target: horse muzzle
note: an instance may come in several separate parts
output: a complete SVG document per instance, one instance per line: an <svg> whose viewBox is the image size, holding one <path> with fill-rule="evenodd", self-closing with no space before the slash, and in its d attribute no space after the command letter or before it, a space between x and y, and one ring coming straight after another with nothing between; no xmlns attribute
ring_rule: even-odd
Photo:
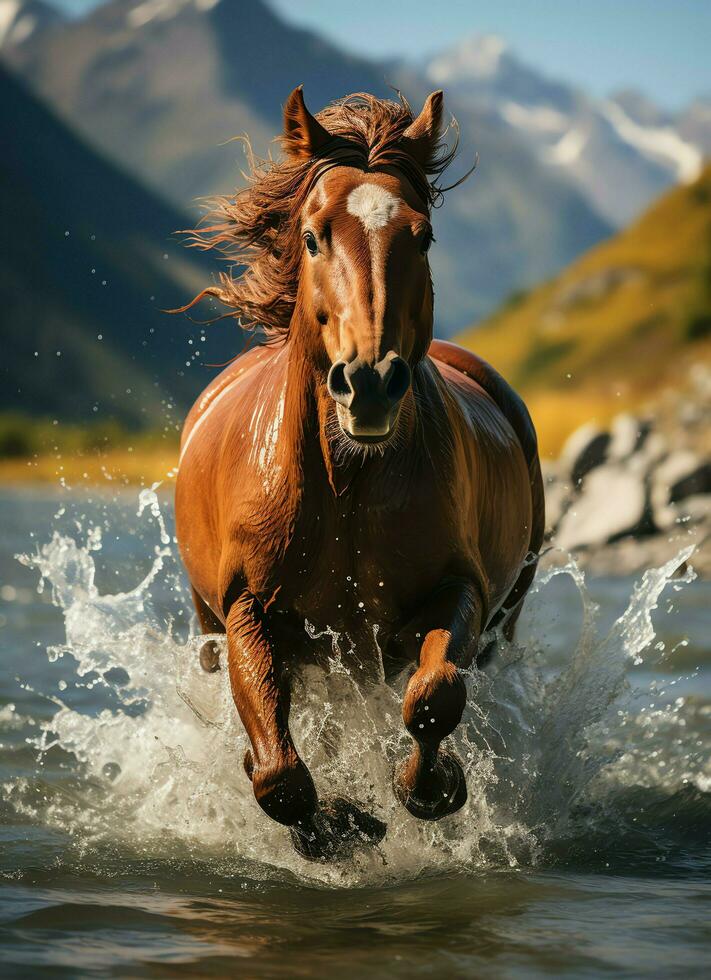
<svg viewBox="0 0 711 980"><path fill-rule="evenodd" d="M336 404L338 420L342 430L350 439L365 444L375 444L387 441L395 431L402 401L411 383L411 370L406 361L391 350L384 358L372 365L357 356L348 362L342 360L334 363L328 373L327 387Z"/></svg>

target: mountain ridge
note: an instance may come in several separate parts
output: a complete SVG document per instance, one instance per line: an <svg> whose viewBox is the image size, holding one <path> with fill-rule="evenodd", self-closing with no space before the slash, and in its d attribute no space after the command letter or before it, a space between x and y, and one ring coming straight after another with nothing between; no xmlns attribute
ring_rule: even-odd
<svg viewBox="0 0 711 980"><path fill-rule="evenodd" d="M33 35L47 31L66 23L66 18L60 10L52 4L46 3L42 0L0 0L0 49L6 46L10 47L24 43Z"/></svg>
<svg viewBox="0 0 711 980"><path fill-rule="evenodd" d="M394 97L388 83L398 84L415 106L422 103L431 86L413 67L374 62L345 53L317 35L285 24L260 0L242 6L222 0L182 0L160 5L153 0L112 0L81 19L5 52L6 60L60 116L90 142L180 208L188 207L197 195L230 194L238 182L242 151L229 138L248 131L257 154L264 155L281 128L281 107L291 88L302 82L312 111L351 92L366 90L381 97ZM459 118L463 136L461 157L452 176L456 178L479 152L479 167L473 178L451 193L435 218L438 244L431 254L438 294L436 327L442 336L492 309L509 290L529 286L611 231L611 225L592 208L567 177L554 174L532 157L517 135L488 112L449 100L449 108Z"/></svg>
<svg viewBox="0 0 711 980"><path fill-rule="evenodd" d="M433 83L444 84L463 101L486 108L522 137L537 158L547 166L567 174L596 209L617 228L631 221L651 200L675 181L690 182L700 175L704 157L711 152L711 102L699 99L676 115L663 111L641 93L626 91L606 99L593 98L575 86L550 77L521 60L497 35L474 35L430 58L423 69Z"/></svg>
<svg viewBox="0 0 711 980"><path fill-rule="evenodd" d="M55 417L62 421L85 421L110 417L132 427L163 426L171 417L172 405L186 406L205 382L191 376L197 348L201 358L225 360L225 342L218 331L202 343L200 329L183 318L169 318L160 309L178 306L194 294L209 275L213 265L200 256L187 254L173 232L185 224L185 217L157 199L66 130L23 86L0 66L0 94L4 124L13 135L0 159L0 206L11 235L0 259L0 302L4 311L0 331L4 351L0 410ZM235 330L231 353L239 351L239 338Z"/></svg>

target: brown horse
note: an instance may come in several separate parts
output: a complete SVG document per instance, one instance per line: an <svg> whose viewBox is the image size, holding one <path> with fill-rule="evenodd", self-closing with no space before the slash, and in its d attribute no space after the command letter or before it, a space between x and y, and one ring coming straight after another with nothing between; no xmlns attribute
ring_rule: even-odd
<svg viewBox="0 0 711 980"><path fill-rule="evenodd" d="M393 776L396 797L417 818L438 819L460 809L467 797L463 771L454 753L440 746L460 722L466 699L462 672L477 658L481 633L499 622L510 634L532 577L544 527L543 496L535 433L524 404L489 365L452 344L433 340L433 292L427 254L433 238L429 212L443 190L435 183L453 156L441 143L442 93L432 93L416 120L407 105L359 94L312 115L297 87L285 106L284 162L257 165L247 190L220 205L220 221L196 235L196 245L225 247L245 268L203 292L224 302L245 327L261 326L270 342L243 353L209 385L189 414L184 428L176 496L177 532L203 632L226 632L229 676L235 704L252 745L244 761L258 803L271 818L291 827L294 844L307 856L329 856L344 826L377 841L386 828L351 803L322 804L289 732L290 676L315 647L303 628L305 619L349 635L362 663L384 663L388 676L414 663L404 697L403 719L414 741L411 754ZM215 644L204 644L202 666L216 669Z"/></svg>

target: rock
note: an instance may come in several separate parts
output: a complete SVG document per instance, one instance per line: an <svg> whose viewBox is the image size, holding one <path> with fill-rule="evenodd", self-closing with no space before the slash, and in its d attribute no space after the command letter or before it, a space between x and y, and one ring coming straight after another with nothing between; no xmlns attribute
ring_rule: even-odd
<svg viewBox="0 0 711 980"><path fill-rule="evenodd" d="M682 475L670 488L670 498L672 502L681 501L693 495L706 495L711 494L711 461L703 462L692 471Z"/></svg>
<svg viewBox="0 0 711 980"><path fill-rule="evenodd" d="M690 379L697 394L701 396L702 400L707 403L711 401L711 368L702 362L698 362L692 366L689 373Z"/></svg>
<svg viewBox="0 0 711 980"><path fill-rule="evenodd" d="M579 486L583 479L594 469L599 466L605 461L610 439L609 433L603 430L594 423L590 422L575 430L568 438L563 447L560 458L561 473L564 477L569 476L573 486Z"/></svg>
<svg viewBox="0 0 711 980"><path fill-rule="evenodd" d="M669 449L666 438L659 433L652 431L646 438L641 447L632 456L627 458L626 465L636 473L646 478L654 468L668 455Z"/></svg>
<svg viewBox="0 0 711 980"><path fill-rule="evenodd" d="M597 547L629 534L640 533L647 529L647 496L645 480L638 474L618 463L599 466L588 473L581 493L572 503L562 518L556 538L557 545L567 550L579 548Z"/></svg>
<svg viewBox="0 0 711 980"><path fill-rule="evenodd" d="M654 523L662 531L669 531L675 528L682 528L705 523L711 524L711 495L704 494L690 496L678 502L670 503L654 511Z"/></svg>
<svg viewBox="0 0 711 980"><path fill-rule="evenodd" d="M577 553L578 561L593 575L615 576L641 573L650 568L659 567L688 545L694 544L696 548L688 563L699 576L711 578L711 534L705 531L705 525L688 525L684 524L666 533L637 538L629 536L611 544ZM539 567L543 568L562 563L566 558L559 552L551 550L542 559Z"/></svg>
<svg viewBox="0 0 711 980"><path fill-rule="evenodd" d="M700 497L707 500L707 508L711 506L711 461L703 461L694 453L689 450L679 450L670 454L652 473L650 498L655 525L661 529L667 529L680 520L691 509L679 505L691 497ZM692 508L695 513L703 510L703 506L695 503Z"/></svg>
<svg viewBox="0 0 711 980"><path fill-rule="evenodd" d="M702 406L690 401L685 401L679 406L678 413L678 420L684 426L696 426L704 422L706 415Z"/></svg>
<svg viewBox="0 0 711 980"><path fill-rule="evenodd" d="M640 419L630 414L626 413L616 416L611 425L610 432L610 441L607 451L607 459L611 461L621 461L628 458L642 447L652 430L652 426L649 420Z"/></svg>

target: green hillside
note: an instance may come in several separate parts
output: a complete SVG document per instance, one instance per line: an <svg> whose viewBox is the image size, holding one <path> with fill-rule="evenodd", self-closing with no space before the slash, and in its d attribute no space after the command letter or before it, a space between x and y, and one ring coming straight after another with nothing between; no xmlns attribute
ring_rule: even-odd
<svg viewBox="0 0 711 980"><path fill-rule="evenodd" d="M658 397L666 387L678 387L696 360L711 361L711 164L694 184L674 189L659 200L630 228L587 252L560 275L528 293L510 299L492 317L460 334L456 340L491 362L527 397L547 451L557 451L563 438L579 424L592 417L603 423L623 408L636 409Z"/></svg>

